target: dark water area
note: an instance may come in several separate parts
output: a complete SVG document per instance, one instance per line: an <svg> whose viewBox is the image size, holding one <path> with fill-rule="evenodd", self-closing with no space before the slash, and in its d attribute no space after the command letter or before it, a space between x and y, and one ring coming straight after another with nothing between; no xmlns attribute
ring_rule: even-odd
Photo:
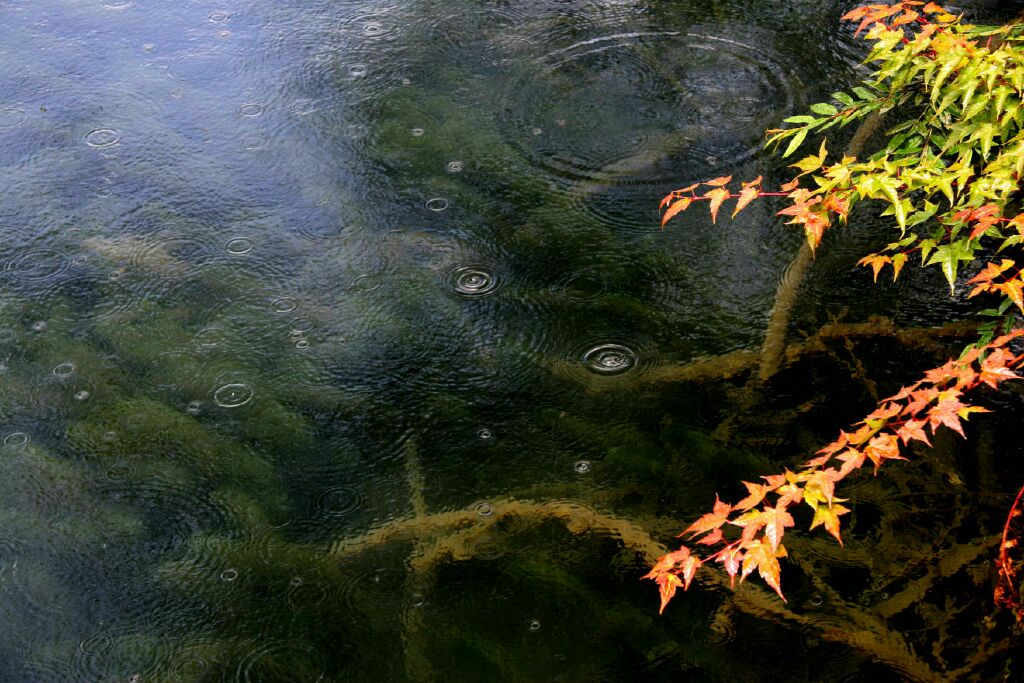
<svg viewBox="0 0 1024 683"><path fill-rule="evenodd" d="M947 301L937 272L876 286L854 262L881 239L870 210L828 237L795 305L786 365L770 382L751 382L777 287L801 242L769 199L716 226L693 210L660 231L656 201L670 189L723 174L784 183L786 165L762 150L763 130L864 77L863 46L837 18L854 3L800 0L663 2L566 0L300 1L13 0L0 3L0 627L0 680L98 682L1000 680L1022 669L1009 620L991 605L995 539L1024 472L1015 435L1023 409L1016 394L988 397L996 416L976 416L965 441L939 437L936 449L875 479L865 473L843 491L853 502L844 550L820 532L793 538L783 572L786 605L753 579L734 593L710 571L659 617L655 586L638 578L681 528L744 480L796 466L877 400L964 343L954 334L927 332L972 310L962 293ZM963 7L983 21L1004 21L1020 7L980 2Z"/></svg>

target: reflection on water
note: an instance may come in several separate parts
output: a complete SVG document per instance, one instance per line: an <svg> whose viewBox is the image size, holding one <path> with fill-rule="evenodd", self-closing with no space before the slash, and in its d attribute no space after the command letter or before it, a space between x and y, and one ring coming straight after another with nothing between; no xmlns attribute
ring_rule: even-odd
<svg viewBox="0 0 1024 683"><path fill-rule="evenodd" d="M13 0L0 6L0 389L0 678L6 681L324 681L757 679L782 648L797 677L854 680L867 666L898 677L956 668L844 634L844 626L882 598L866 548L871 525L853 527L839 595L826 592L810 563L793 573L794 608L705 586L659 618L651 589L636 579L681 523L740 477L755 477L842 425L808 407L850 379L849 345L808 359L824 366L816 395L783 382L745 421L734 414L746 350L758 347L776 284L800 238L774 220L767 202L716 228L692 211L668 232L658 230L655 199L680 183L720 175L780 177L780 165L760 152L762 130L830 92L816 84L856 81L859 50L837 19L842 3L617 1L203 2ZM818 271L798 322L807 335L838 311L821 291L858 315L892 299L906 325L941 319L912 283L871 297L849 281L843 246ZM872 507L873 489L861 492L863 515L894 534L904 516L923 515L921 502ZM812 564L837 554L811 545ZM849 396L871 397L856 381Z"/></svg>

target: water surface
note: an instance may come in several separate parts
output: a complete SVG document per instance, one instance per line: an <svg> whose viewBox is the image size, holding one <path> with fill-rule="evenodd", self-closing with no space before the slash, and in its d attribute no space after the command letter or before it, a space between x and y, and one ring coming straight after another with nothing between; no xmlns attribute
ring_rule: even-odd
<svg viewBox="0 0 1024 683"><path fill-rule="evenodd" d="M966 446L942 442L937 461L851 491L859 504L845 552L823 539L795 541L786 577L788 606L756 586L733 595L721 582L707 581L659 618L653 584L638 581L659 546L738 481L792 466L899 383L946 352L882 334L848 332L793 351L791 366L766 388L746 389L776 288L801 240L766 201L715 227L695 210L659 231L656 200L671 188L724 174L779 182L785 167L761 150L762 130L863 76L861 47L838 21L848 2L628 1L205 2L12 0L0 6L0 459L0 678L6 681L506 681L775 680L785 676L806 680L934 680L959 669L1002 671L1007 625L985 626L991 538L1011 487L1002 432L978 430ZM875 290L852 264L874 237L851 227L815 267L792 324L794 342L834 320L860 324L876 311L910 328L940 324L965 304L935 305L930 276Z"/></svg>

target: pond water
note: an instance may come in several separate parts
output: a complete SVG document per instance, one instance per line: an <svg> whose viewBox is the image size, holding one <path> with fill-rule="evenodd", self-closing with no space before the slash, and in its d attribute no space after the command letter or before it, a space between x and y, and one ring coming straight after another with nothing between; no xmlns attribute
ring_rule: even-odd
<svg viewBox="0 0 1024 683"><path fill-rule="evenodd" d="M659 231L656 202L670 188L721 175L782 179L785 166L760 150L763 130L862 77L862 47L838 18L852 3L799 0L528 0L302 1L12 0L0 4L0 563L0 679L7 681L531 681L752 680L931 680L1003 671L1009 629L989 622L991 537L1016 485L992 453L1010 448L995 419L963 445L942 441L934 462L852 491L859 505L844 552L818 537L793 542L805 559L786 564L786 605L757 585L733 592L707 578L659 617L654 584L638 581L662 543L737 483L799 462L873 402L946 351L871 328L874 311L912 328L941 324L966 304L936 305L931 274L876 288L852 264L874 237L850 229L818 259L795 309L791 337L808 341L768 386L746 389L778 285L801 241L766 201L715 227L694 210ZM813 335L835 319L851 326L846 334ZM1008 9L976 4L983 19L1004 19Z"/></svg>

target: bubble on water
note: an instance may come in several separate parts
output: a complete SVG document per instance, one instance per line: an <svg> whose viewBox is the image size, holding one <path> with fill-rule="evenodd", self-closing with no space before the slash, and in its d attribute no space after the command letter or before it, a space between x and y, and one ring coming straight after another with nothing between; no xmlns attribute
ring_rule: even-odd
<svg viewBox="0 0 1024 683"><path fill-rule="evenodd" d="M419 137L423 136L425 132L424 129L420 128L413 128L410 132L413 137Z"/></svg>
<svg viewBox="0 0 1024 683"><path fill-rule="evenodd" d="M213 394L213 400L218 406L226 408L235 408L240 407L250 402L253 398L255 393L253 389L244 383L230 383L222 386L215 390Z"/></svg>
<svg viewBox="0 0 1024 683"><path fill-rule="evenodd" d="M409 599L409 603L411 607L418 608L423 607L426 603L426 598L424 594L417 592L410 595Z"/></svg>
<svg viewBox="0 0 1024 683"><path fill-rule="evenodd" d="M427 201L425 205L427 209L436 212L440 212L449 208L449 201L445 198L437 197L439 198L432 198Z"/></svg>
<svg viewBox="0 0 1024 683"><path fill-rule="evenodd" d="M254 118L263 114L265 109L264 105L256 102L249 102L241 105L238 110L239 116L246 118Z"/></svg>
<svg viewBox="0 0 1024 683"><path fill-rule="evenodd" d="M294 344L295 348L300 350L304 350L310 348L310 342L305 339L298 339Z"/></svg>
<svg viewBox="0 0 1024 683"><path fill-rule="evenodd" d="M302 577L298 576L293 576L289 581L289 585L293 587L298 587L303 585L304 581Z"/></svg>
<svg viewBox="0 0 1024 683"><path fill-rule="evenodd" d="M498 289L501 284L501 279L485 267L471 266L463 266L452 271L448 277L450 286L455 293L461 296L473 298L489 295Z"/></svg>
<svg viewBox="0 0 1024 683"><path fill-rule="evenodd" d="M494 514L494 508L492 504L486 501L482 501L474 505L473 509L479 517L488 517Z"/></svg>
<svg viewBox="0 0 1024 683"><path fill-rule="evenodd" d="M451 173L457 173L463 171L464 165L462 161L455 160L451 161L447 164L447 171Z"/></svg>
<svg viewBox="0 0 1024 683"><path fill-rule="evenodd" d="M0 130L14 128L21 125L27 120L27 116L24 111L16 108L0 107Z"/></svg>
<svg viewBox="0 0 1024 683"><path fill-rule="evenodd" d="M349 66L348 71L349 75L356 78L365 76L368 72L368 68L365 64L357 63Z"/></svg>
<svg viewBox="0 0 1024 683"><path fill-rule="evenodd" d="M529 631L534 632L541 630L542 625L539 619L534 619L529 621L527 626Z"/></svg>
<svg viewBox="0 0 1024 683"><path fill-rule="evenodd" d="M818 607L822 605L824 601L823 596L817 593L815 593L809 598L808 603L811 607Z"/></svg>
<svg viewBox="0 0 1024 683"><path fill-rule="evenodd" d="M586 351L582 356L581 361L587 369L600 374L617 374L625 372L634 367L638 361L638 355L628 347L620 344L601 344Z"/></svg>
<svg viewBox="0 0 1024 683"><path fill-rule="evenodd" d="M4 437L3 442L4 446L15 448L21 447L27 444L30 440L29 434L22 432L12 432Z"/></svg>
<svg viewBox="0 0 1024 683"><path fill-rule="evenodd" d="M120 133L117 130L108 128L100 128L87 132L83 139L87 145L94 148L106 148L118 143L121 137Z"/></svg>
<svg viewBox="0 0 1024 683"><path fill-rule="evenodd" d="M44 331L47 329L48 325L46 321L35 321L31 326L32 331Z"/></svg>
<svg viewBox="0 0 1024 683"><path fill-rule="evenodd" d="M412 80L411 79L407 77L403 77L400 81L400 83L404 86L408 86L412 84Z"/></svg>
<svg viewBox="0 0 1024 683"><path fill-rule="evenodd" d="M237 578L239 574L238 570L230 568L223 571L220 576L221 579L226 582L232 582Z"/></svg>
<svg viewBox="0 0 1024 683"><path fill-rule="evenodd" d="M574 470L580 474L584 474L590 472L592 466L590 461L584 460L579 460L574 463Z"/></svg>
<svg viewBox="0 0 1024 683"><path fill-rule="evenodd" d="M538 127L534 127L531 132L534 136L538 136L542 134L543 133L542 129Z"/></svg>
<svg viewBox="0 0 1024 683"><path fill-rule="evenodd" d="M376 37L386 33L386 27L381 22L371 21L363 25L363 34L370 37Z"/></svg>
<svg viewBox="0 0 1024 683"><path fill-rule="evenodd" d="M236 237L227 241L224 246L226 252L233 255L242 255L250 252L254 248L255 244L250 238L244 237Z"/></svg>
<svg viewBox="0 0 1024 683"><path fill-rule="evenodd" d="M78 401L83 401L88 399L91 395L89 391L85 390L80 390L73 395L73 398Z"/></svg>
<svg viewBox="0 0 1024 683"><path fill-rule="evenodd" d="M108 442L112 442L116 441L118 437L117 432L113 431L106 431L102 436L103 441Z"/></svg>
<svg viewBox="0 0 1024 683"><path fill-rule="evenodd" d="M74 374L76 370L76 365L71 362L63 362L52 369L52 374L57 377L63 379L67 378Z"/></svg>
<svg viewBox="0 0 1024 683"><path fill-rule="evenodd" d="M283 313L290 312L296 309L298 305L298 301L294 298L285 296L286 297L278 297L271 302L271 309L277 313Z"/></svg>
<svg viewBox="0 0 1024 683"><path fill-rule="evenodd" d="M214 11L208 16L208 20L213 23L222 23L227 22L230 18L230 14L224 11Z"/></svg>
<svg viewBox="0 0 1024 683"><path fill-rule="evenodd" d="M493 432L490 429L484 428L477 431L477 438L482 441L488 441L492 440L494 436Z"/></svg>

